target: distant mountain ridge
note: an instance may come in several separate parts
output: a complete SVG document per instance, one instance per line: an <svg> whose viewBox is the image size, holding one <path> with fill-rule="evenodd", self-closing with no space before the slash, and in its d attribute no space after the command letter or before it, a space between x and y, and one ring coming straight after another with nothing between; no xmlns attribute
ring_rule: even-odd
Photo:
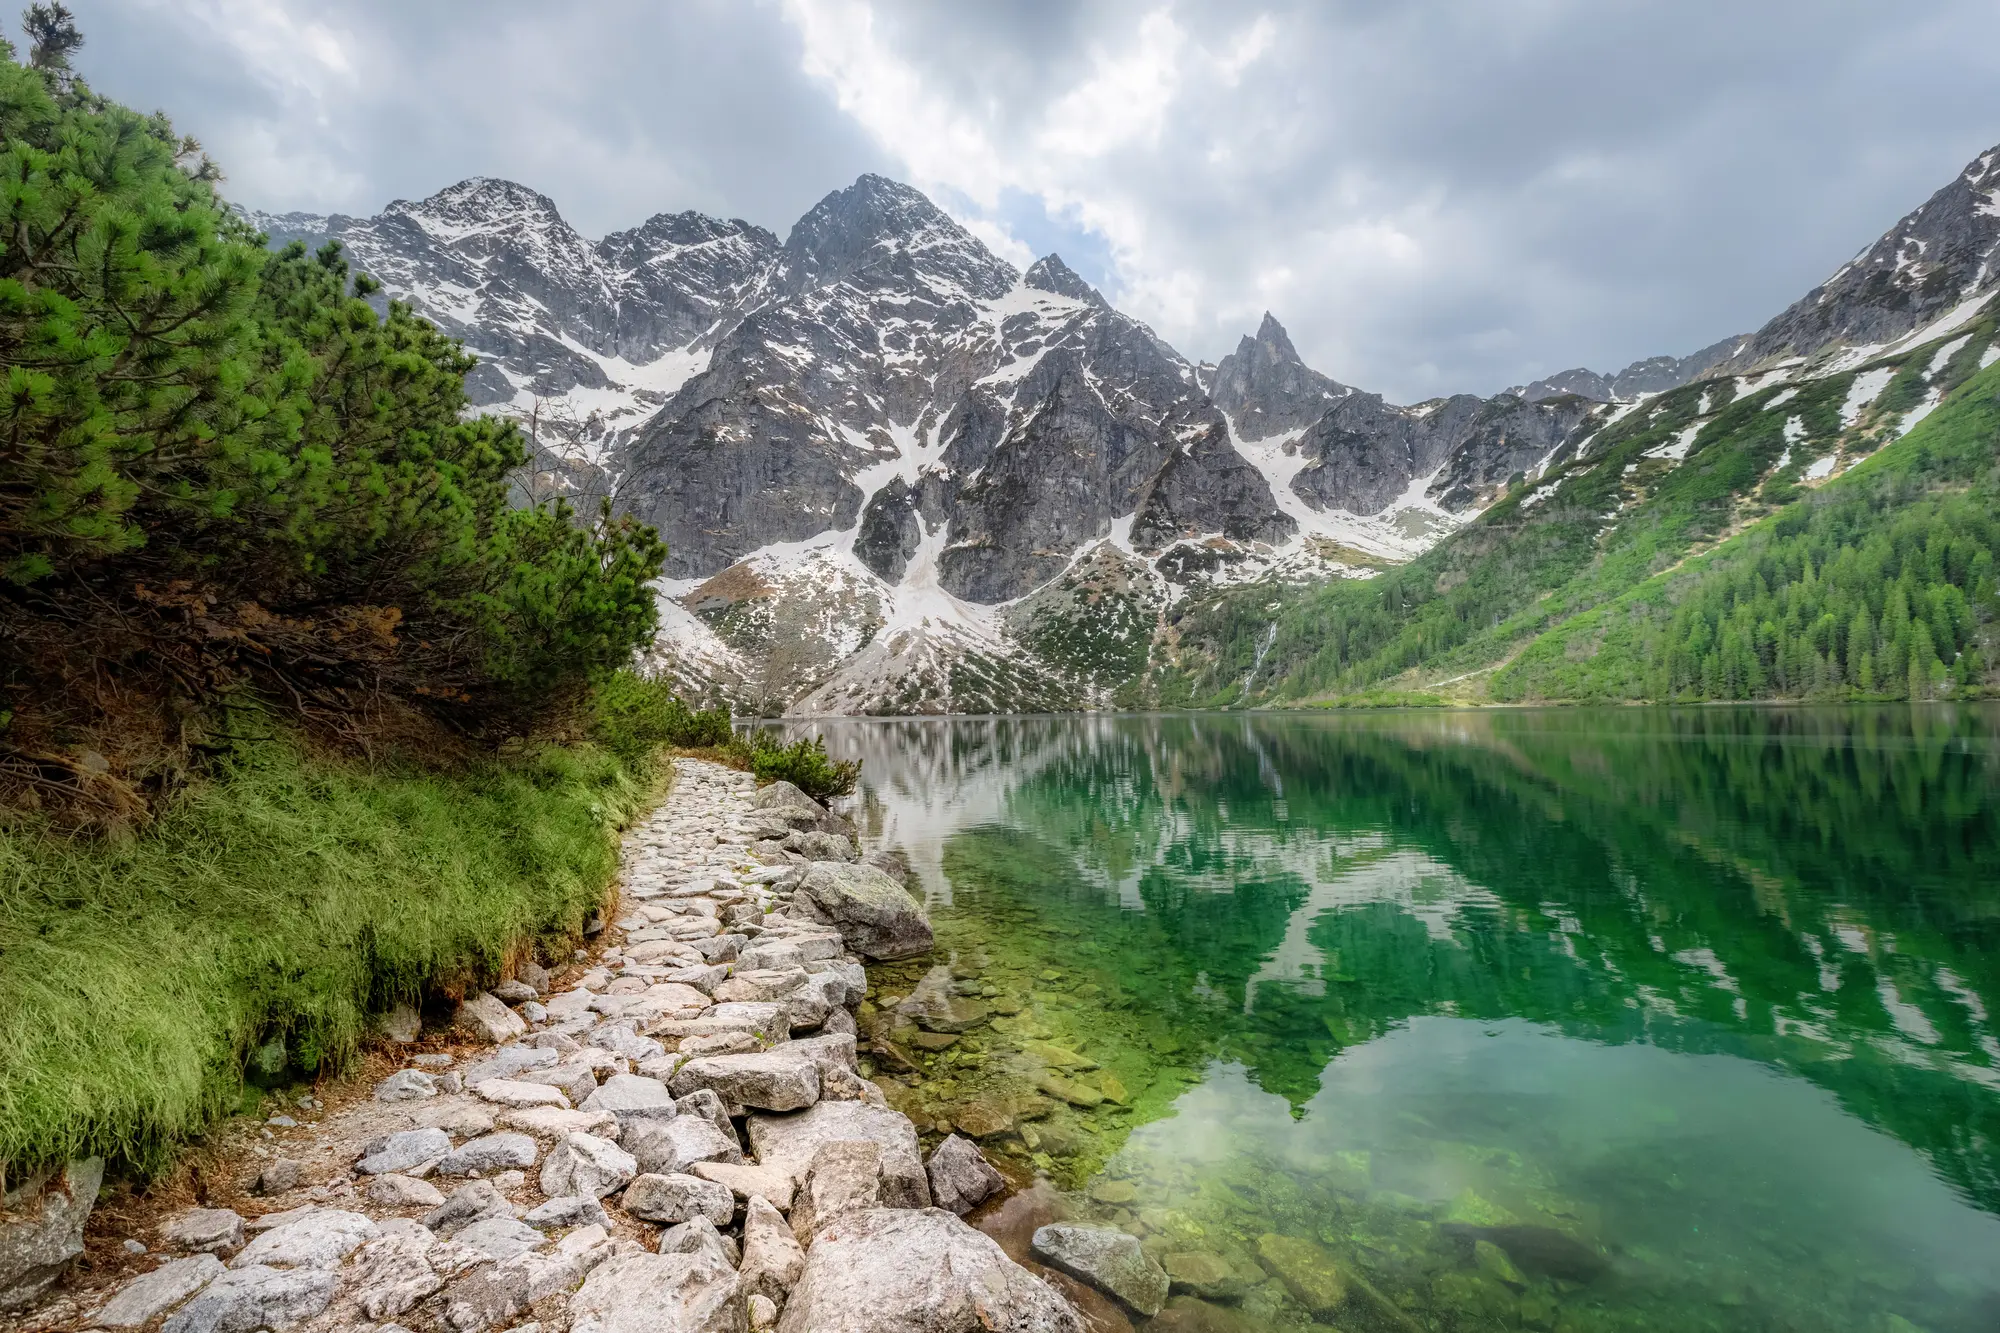
<svg viewBox="0 0 2000 1333"><path fill-rule="evenodd" d="M1019 273L915 189L872 175L825 197L781 239L749 223L675 212L593 242L574 232L547 198L512 182L476 178L370 218L249 214L274 241L340 239L356 263L482 356L467 386L477 404L522 418L557 489L603 496L661 529L671 548L658 667L758 710L921 711L1081 706L1131 695L1172 648L1176 610L1245 582L1365 578L1432 547L1514 490L1586 456L1633 403L1712 375L1851 359L1984 300L1996 282L1993 154L1986 155L1871 249L1765 328L1680 358L1649 358L1610 376L1575 369L1487 399L1465 394L1402 407L1309 368L1273 315L1215 367L1197 367L1050 255ZM1098 623L1111 596L1124 600L1115 636Z"/></svg>

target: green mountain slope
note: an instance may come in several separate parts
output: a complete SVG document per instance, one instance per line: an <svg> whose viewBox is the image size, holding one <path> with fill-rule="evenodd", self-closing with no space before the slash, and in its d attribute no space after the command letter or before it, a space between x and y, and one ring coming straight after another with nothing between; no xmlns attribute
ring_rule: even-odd
<svg viewBox="0 0 2000 1333"><path fill-rule="evenodd" d="M2000 373L1981 367L1995 341L1990 315L1945 338L1843 372L1781 385L1770 376L1725 378L1693 384L1639 404L1421 558L1373 578L1304 588L1258 583L1178 608L1171 651L1154 677L1161 702L1218 705L1431 695L1467 700L1851 697L1921 697L1988 688L1994 659L1995 451L2000 438ZM1822 483L1830 459L1849 469Z"/></svg>

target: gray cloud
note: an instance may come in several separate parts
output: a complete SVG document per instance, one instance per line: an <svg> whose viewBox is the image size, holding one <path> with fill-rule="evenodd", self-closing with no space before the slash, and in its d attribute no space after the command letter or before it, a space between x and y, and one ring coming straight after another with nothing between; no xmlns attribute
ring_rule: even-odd
<svg viewBox="0 0 2000 1333"><path fill-rule="evenodd" d="M687 206L784 228L818 197L873 169L923 187L1014 258L1053 245L1191 356L1220 356L1267 306L1287 323L1306 358L1332 375L1407 400L1464 388L1482 392L1581 362L1609 370L1641 355L1684 351L1763 322L2000 138L2000 11L1984 0L1942 0L1916 9L1827 0L1769 0L1754 6L1636 0L1422 0L941 5L926 0L540 4L321 0L73 0L90 40L79 63L100 90L145 108L164 107L223 161L233 196L260 207L368 212L473 174L504 175L538 187L591 235Z"/></svg>

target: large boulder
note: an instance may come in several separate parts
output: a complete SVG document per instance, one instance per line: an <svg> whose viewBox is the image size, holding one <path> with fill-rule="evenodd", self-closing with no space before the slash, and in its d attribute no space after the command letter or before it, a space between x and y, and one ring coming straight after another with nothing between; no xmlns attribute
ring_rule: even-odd
<svg viewBox="0 0 2000 1333"><path fill-rule="evenodd" d="M352 1253L380 1233L376 1223L364 1214L338 1209L312 1209L296 1221L262 1232L228 1262L231 1269L256 1267L335 1269Z"/></svg>
<svg viewBox="0 0 2000 1333"><path fill-rule="evenodd" d="M586 1224L546 1249L518 1254L498 1262L480 1265L452 1287L444 1314L444 1324L458 1333L469 1333L501 1325L532 1304L576 1287L590 1271L609 1258L614 1248L603 1226Z"/></svg>
<svg viewBox="0 0 2000 1333"><path fill-rule="evenodd" d="M369 1319L377 1321L396 1318L443 1287L443 1281L428 1262L428 1253L435 1241L426 1232L414 1231L383 1235L365 1245L342 1271L343 1290Z"/></svg>
<svg viewBox="0 0 2000 1333"><path fill-rule="evenodd" d="M796 1182L804 1178L821 1144L840 1140L869 1139L881 1145L881 1202L885 1207L917 1209L931 1206L930 1192L914 1126L901 1112L859 1101L824 1101L796 1115L753 1115L746 1121L753 1156L762 1167L783 1172Z"/></svg>
<svg viewBox="0 0 2000 1333"><path fill-rule="evenodd" d="M1138 1313L1147 1317L1157 1314L1169 1295L1169 1275L1144 1253L1136 1236L1108 1227L1052 1223L1036 1229L1031 1242L1035 1254L1053 1266L1113 1296Z"/></svg>
<svg viewBox="0 0 2000 1333"><path fill-rule="evenodd" d="M569 1302L571 1333L744 1333L747 1326L745 1304L740 1298L737 1274L717 1255L702 1247L683 1254L621 1254L598 1265Z"/></svg>
<svg viewBox="0 0 2000 1333"><path fill-rule="evenodd" d="M733 1133L725 1133L704 1116L687 1115L668 1121L637 1122L623 1137L620 1144L634 1156L640 1173L669 1174L686 1172L697 1162L741 1163L741 1148Z"/></svg>
<svg viewBox="0 0 2000 1333"><path fill-rule="evenodd" d="M671 1120L676 1114L673 1096L660 1080L637 1075L620 1073L613 1075L589 1094L582 1104L583 1109L611 1114L623 1126L649 1120Z"/></svg>
<svg viewBox="0 0 2000 1333"><path fill-rule="evenodd" d="M933 930L923 905L887 874L870 865L819 860L809 865L793 897L793 915L818 916L836 928L852 951L874 960L897 960L927 953L933 946Z"/></svg>
<svg viewBox="0 0 2000 1333"><path fill-rule="evenodd" d="M163 1324L162 1333L250 1333L262 1329L281 1331L321 1314L330 1303L340 1283L336 1273L318 1268L283 1269L254 1265L219 1276Z"/></svg>
<svg viewBox="0 0 2000 1333"><path fill-rule="evenodd" d="M83 1230L102 1183L103 1159L93 1158L70 1162L60 1174L35 1175L0 1199L0 1310L25 1306L53 1283L70 1261L83 1252Z"/></svg>
<svg viewBox="0 0 2000 1333"><path fill-rule="evenodd" d="M621 1204L628 1213L645 1220L671 1226L703 1216L718 1227L728 1225L734 1213L734 1198L729 1186L687 1174L645 1174L634 1179L624 1192Z"/></svg>
<svg viewBox="0 0 2000 1333"><path fill-rule="evenodd" d="M852 1215L821 1233L808 1252L804 1272L785 1305L778 1333L1083 1333L1083 1320L1062 1296L1007 1257L997 1243L942 1209L876 1209Z"/></svg>
<svg viewBox="0 0 2000 1333"><path fill-rule="evenodd" d="M224 1265L214 1255L205 1253L188 1258L170 1261L126 1284L90 1318L91 1327L119 1329L138 1327L171 1310L224 1273Z"/></svg>
<svg viewBox="0 0 2000 1333"><path fill-rule="evenodd" d="M790 1220L793 1232L801 1246L810 1246L816 1236L846 1217L880 1206L881 1145L869 1139L830 1141L819 1145L796 1193Z"/></svg>
<svg viewBox="0 0 2000 1333"><path fill-rule="evenodd" d="M814 1105L820 1094L819 1066L805 1054L779 1051L691 1058L673 1074L671 1086L675 1096L686 1096L704 1087L714 1092L732 1113L740 1113L740 1107L771 1111L791 1111Z"/></svg>

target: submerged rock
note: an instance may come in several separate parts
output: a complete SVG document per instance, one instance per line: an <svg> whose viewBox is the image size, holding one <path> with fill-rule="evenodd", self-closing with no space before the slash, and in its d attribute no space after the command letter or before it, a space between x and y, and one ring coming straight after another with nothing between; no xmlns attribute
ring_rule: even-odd
<svg viewBox="0 0 2000 1333"><path fill-rule="evenodd" d="M1579 1283L1594 1282L1608 1271L1610 1264L1605 1257L1581 1241L1553 1228L1526 1224L1480 1226L1448 1221L1440 1226L1441 1233L1476 1246L1480 1242L1490 1242L1522 1269L1532 1273Z"/></svg>
<svg viewBox="0 0 2000 1333"><path fill-rule="evenodd" d="M1334 1256L1317 1242L1266 1232L1257 1241L1258 1257L1299 1303L1317 1315L1333 1312L1345 1299L1347 1291L1346 1277Z"/></svg>
<svg viewBox="0 0 2000 1333"><path fill-rule="evenodd" d="M1058 1223L1036 1229L1031 1242L1035 1254L1060 1270L1114 1296L1137 1313L1149 1317L1159 1311L1169 1295L1169 1276L1143 1252L1136 1236L1110 1228Z"/></svg>
<svg viewBox="0 0 2000 1333"><path fill-rule="evenodd" d="M1204 1251L1185 1251L1165 1255L1161 1262L1174 1291L1214 1300L1233 1300L1241 1296L1249 1284L1220 1256Z"/></svg>

